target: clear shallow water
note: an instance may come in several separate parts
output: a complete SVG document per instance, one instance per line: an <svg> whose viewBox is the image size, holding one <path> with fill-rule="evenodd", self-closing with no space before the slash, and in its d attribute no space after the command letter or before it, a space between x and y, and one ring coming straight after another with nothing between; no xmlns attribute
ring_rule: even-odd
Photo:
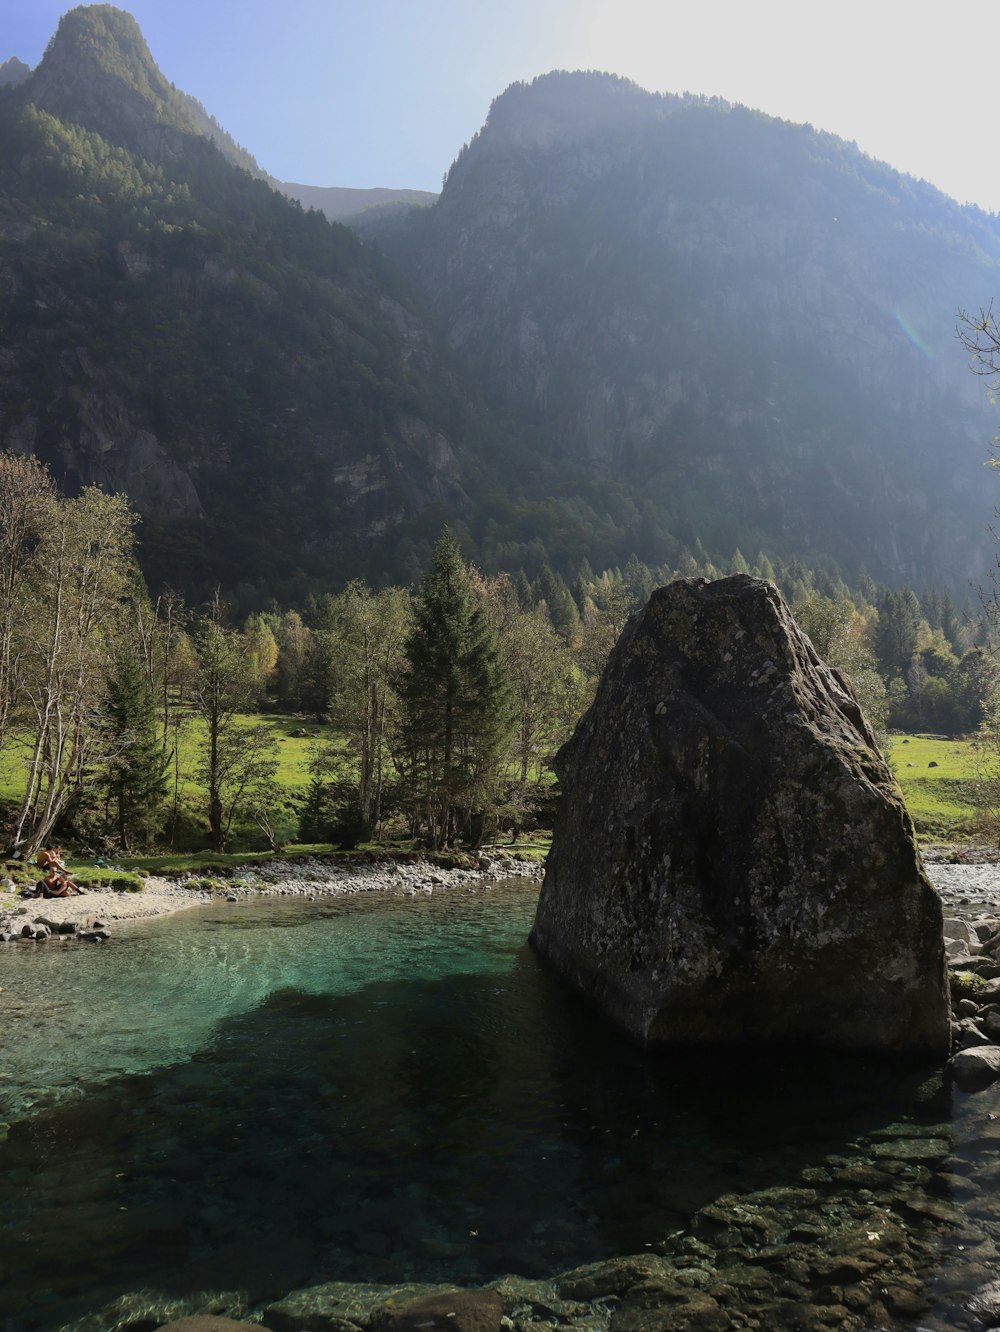
<svg viewBox="0 0 1000 1332"><path fill-rule="evenodd" d="M612 1253L637 1252L662 1241L717 1197L793 1184L810 1173L866 1166L896 1140L936 1142L923 1157L893 1147L894 1187L926 1189L937 1156L966 1171L995 1145L986 1101L977 1101L965 1145L956 1141L952 1099L933 1070L903 1071L880 1061L796 1061L771 1055L649 1058L623 1044L542 972L526 944L538 889L514 882L485 890L440 892L430 899L373 897L219 906L121 930L109 946L13 947L0 954L3 1008L0 1096L10 1131L0 1149L0 1276L4 1329L57 1328L131 1290L244 1290L252 1303L325 1280L482 1282L508 1271L539 1277ZM930 1242L946 1260L951 1241L934 1229ZM866 1208L873 1198L868 1177L858 1186Z"/></svg>

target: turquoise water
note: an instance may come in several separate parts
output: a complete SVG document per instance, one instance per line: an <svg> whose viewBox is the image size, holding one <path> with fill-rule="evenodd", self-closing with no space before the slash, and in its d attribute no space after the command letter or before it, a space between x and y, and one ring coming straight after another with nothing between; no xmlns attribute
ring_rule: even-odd
<svg viewBox="0 0 1000 1332"><path fill-rule="evenodd" d="M855 1061L793 1062L773 1055L648 1058L617 1039L545 974L526 945L538 889L515 882L412 899L373 895L308 902L280 900L205 908L119 930L110 945L15 946L0 953L3 1005L0 1117L9 1128L0 1148L0 1266L6 1329L56 1329L130 1291L242 1290L251 1304L326 1280L483 1282L507 1271L539 1277L612 1253L637 1252L684 1226L695 1210L723 1194L782 1185L902 1123L914 1132L950 1132L951 1102L938 1074Z"/></svg>

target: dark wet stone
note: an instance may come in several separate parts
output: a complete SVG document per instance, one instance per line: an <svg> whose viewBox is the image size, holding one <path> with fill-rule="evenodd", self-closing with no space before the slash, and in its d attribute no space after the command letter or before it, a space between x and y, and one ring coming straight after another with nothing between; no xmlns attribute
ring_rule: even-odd
<svg viewBox="0 0 1000 1332"><path fill-rule="evenodd" d="M955 1047L960 1050L985 1046L993 1044L993 1040L981 1028L974 1018L966 1018L956 1024L953 1033Z"/></svg>
<svg viewBox="0 0 1000 1332"><path fill-rule="evenodd" d="M455 1286L414 1283L391 1285L375 1285L340 1282L330 1282L292 1292L281 1300L267 1306L263 1313L265 1325L274 1332L358 1332L361 1326L367 1326L376 1308L387 1303L405 1302L426 1295L454 1292Z"/></svg>
<svg viewBox="0 0 1000 1332"><path fill-rule="evenodd" d="M951 1146L950 1142L940 1139L913 1138L915 1139L899 1139L876 1143L869 1149L873 1156L905 1161L933 1161L945 1158L950 1154Z"/></svg>
<svg viewBox="0 0 1000 1332"><path fill-rule="evenodd" d="M852 1256L841 1255L837 1256L822 1256L812 1261L811 1266L812 1275L818 1280L840 1285L855 1284L863 1279L876 1269L876 1264Z"/></svg>
<svg viewBox="0 0 1000 1332"><path fill-rule="evenodd" d="M501 1296L494 1290L457 1290L447 1293L433 1294L391 1305L384 1304L373 1311L370 1325L374 1332L499 1332L503 1308Z"/></svg>
<svg viewBox="0 0 1000 1332"><path fill-rule="evenodd" d="M564 1299L588 1301L612 1295L622 1297L640 1283L659 1282L662 1289L674 1284L680 1294L682 1289L674 1280L673 1267L665 1260L653 1255L635 1255L591 1264L560 1275L556 1279L558 1295Z"/></svg>
<svg viewBox="0 0 1000 1332"><path fill-rule="evenodd" d="M770 1316L767 1324L768 1332L782 1332L786 1329L796 1332L813 1332L830 1327L855 1328L862 1326L858 1321L852 1321L849 1310L843 1305L824 1306L806 1302L797 1302L789 1301L782 1304L779 1310L770 1311Z"/></svg>
<svg viewBox="0 0 1000 1332"><path fill-rule="evenodd" d="M897 1316L906 1317L918 1316L926 1311L930 1306L930 1302L918 1289L897 1283L890 1283L880 1287L879 1294L888 1309Z"/></svg>
<svg viewBox="0 0 1000 1332"><path fill-rule="evenodd" d="M549 1312L556 1319L563 1320L571 1305L559 1298L555 1281L535 1281L516 1275L508 1275L488 1284L486 1289L496 1291L501 1297L504 1314L511 1315L523 1309L529 1309L535 1317L546 1317Z"/></svg>
<svg viewBox="0 0 1000 1332"><path fill-rule="evenodd" d="M812 1223L799 1223L789 1230L789 1236L790 1240L805 1241L813 1241L822 1239L826 1232L823 1227Z"/></svg>
<svg viewBox="0 0 1000 1332"><path fill-rule="evenodd" d="M927 1197L919 1193L904 1196L899 1199L899 1204L912 1214L950 1225L960 1224L964 1219L964 1212L952 1203Z"/></svg>
<svg viewBox="0 0 1000 1332"><path fill-rule="evenodd" d="M773 1273L747 1263L727 1264L721 1267L719 1275L724 1283L740 1291L772 1291L776 1285Z"/></svg>
<svg viewBox="0 0 1000 1332"><path fill-rule="evenodd" d="M859 1164L835 1169L831 1173L831 1177L836 1183L849 1185L854 1188L876 1190L884 1188L891 1177L890 1173L883 1169L879 1169L871 1165Z"/></svg>
<svg viewBox="0 0 1000 1332"><path fill-rule="evenodd" d="M730 1317L712 1296L698 1291L688 1291L675 1301L637 1307L627 1304L613 1314L610 1326L612 1332L725 1332L731 1325Z"/></svg>
<svg viewBox="0 0 1000 1332"><path fill-rule="evenodd" d="M253 1324L210 1315L190 1315L170 1322L161 1326L161 1332L260 1332L260 1324Z"/></svg>
<svg viewBox="0 0 1000 1332"><path fill-rule="evenodd" d="M934 1187L946 1195L956 1198L968 1198L980 1194L982 1190L980 1185L976 1180L960 1174L944 1172L940 1172L934 1176Z"/></svg>

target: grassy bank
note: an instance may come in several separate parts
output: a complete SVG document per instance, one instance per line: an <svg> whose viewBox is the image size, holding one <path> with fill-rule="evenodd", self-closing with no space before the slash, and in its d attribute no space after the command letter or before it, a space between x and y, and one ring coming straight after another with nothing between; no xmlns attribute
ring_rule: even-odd
<svg viewBox="0 0 1000 1332"><path fill-rule="evenodd" d="M899 783L918 834L923 841L958 841L976 837L978 822L975 801L975 758L971 742L964 739L952 739L920 734L892 735L890 763Z"/></svg>

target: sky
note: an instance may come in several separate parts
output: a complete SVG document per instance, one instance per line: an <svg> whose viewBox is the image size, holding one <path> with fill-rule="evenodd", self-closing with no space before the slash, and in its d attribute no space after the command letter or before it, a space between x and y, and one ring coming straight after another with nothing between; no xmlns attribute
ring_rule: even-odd
<svg viewBox="0 0 1000 1332"><path fill-rule="evenodd" d="M1000 213L1000 170L993 161L990 113L1000 35L1000 5L960 6L925 0L648 0L306 0L134 0L121 6L134 14L165 77L194 97L277 179L305 184L435 190L460 149L482 125L492 100L510 84L556 69L600 69L626 76L649 90L714 95L837 134L898 169L928 180L955 198ZM0 0L0 61L14 54L34 67L68 4L63 0Z"/></svg>

